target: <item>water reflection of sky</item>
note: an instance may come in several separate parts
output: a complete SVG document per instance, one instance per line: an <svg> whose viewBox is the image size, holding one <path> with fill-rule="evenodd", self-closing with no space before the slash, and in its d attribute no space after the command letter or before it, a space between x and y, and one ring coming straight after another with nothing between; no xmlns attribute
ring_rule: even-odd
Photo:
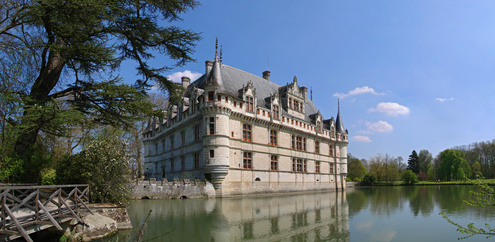
<svg viewBox="0 0 495 242"><path fill-rule="evenodd" d="M448 188L425 187L419 188L402 187L394 188L374 188L374 191L357 189L347 194L349 207L353 207L355 203L361 204L361 209L354 209L350 217L350 241L455 241L464 235L456 231L456 227L448 223L439 213L445 211L449 214L450 218L459 224L466 225L471 222L475 222L475 225L484 226L485 222L495 225L494 208L487 208L483 209L466 206L462 201L462 197L466 195L470 189L469 187L457 187L453 186ZM485 236L475 236L465 241L475 241L484 240ZM366 199L366 202L353 199L355 198ZM358 196L362 192L366 196Z"/></svg>

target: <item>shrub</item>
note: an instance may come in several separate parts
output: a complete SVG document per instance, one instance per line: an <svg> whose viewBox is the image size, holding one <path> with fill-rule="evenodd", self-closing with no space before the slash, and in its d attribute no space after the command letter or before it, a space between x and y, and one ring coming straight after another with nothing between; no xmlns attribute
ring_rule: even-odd
<svg viewBox="0 0 495 242"><path fill-rule="evenodd" d="M46 168L41 171L41 185L52 185L56 184L56 170L52 168Z"/></svg>
<svg viewBox="0 0 495 242"><path fill-rule="evenodd" d="M66 158L65 162L61 162L57 169L58 182L64 184L90 184L90 195L92 202L109 202L123 204L127 203L131 191L128 182L129 172L127 157L125 154L125 145L116 137L104 137L99 140L93 141L86 147L84 151Z"/></svg>
<svg viewBox="0 0 495 242"><path fill-rule="evenodd" d="M410 170L406 170L402 175L401 180L406 184L411 184L411 185L418 182L418 178L416 174L412 171Z"/></svg>
<svg viewBox="0 0 495 242"><path fill-rule="evenodd" d="M366 174L363 179L361 183L361 184L366 185L373 185L376 181L376 180L375 176L368 174Z"/></svg>

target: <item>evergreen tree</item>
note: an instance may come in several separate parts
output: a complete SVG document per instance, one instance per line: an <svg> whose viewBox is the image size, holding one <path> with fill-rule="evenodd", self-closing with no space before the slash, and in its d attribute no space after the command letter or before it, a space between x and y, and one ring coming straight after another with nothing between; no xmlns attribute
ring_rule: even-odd
<svg viewBox="0 0 495 242"><path fill-rule="evenodd" d="M416 174L418 174L420 170L418 159L418 155L414 149L409 157L408 161L408 165L407 169L412 171Z"/></svg>
<svg viewBox="0 0 495 242"><path fill-rule="evenodd" d="M91 122L107 125L122 126L129 126L137 119L150 115L160 115L145 98L146 91L157 82L170 96L174 96L177 89L173 83L164 76L164 72L193 60L191 56L196 41L200 38L197 33L171 25L172 21L182 20L179 15L197 6L196 0L127 1L105 0L81 0L71 1L49 0L28 1L20 0L9 0L0 4L0 48L7 51L0 52L0 68L7 66L25 66L24 63L33 63L30 69L22 68L15 71L30 72L21 75L25 88L1 94L17 97L18 115L9 117L9 125L16 128L16 139L13 150L20 156L27 154L36 142L40 132L58 135L63 135L68 128L68 124ZM142 78L134 80L134 85L125 85L115 72L124 60L135 60L137 70ZM151 67L147 61L154 57L152 52L168 56L172 61L160 67ZM13 76L1 75L3 84ZM63 103L67 103L68 108L61 108Z"/></svg>

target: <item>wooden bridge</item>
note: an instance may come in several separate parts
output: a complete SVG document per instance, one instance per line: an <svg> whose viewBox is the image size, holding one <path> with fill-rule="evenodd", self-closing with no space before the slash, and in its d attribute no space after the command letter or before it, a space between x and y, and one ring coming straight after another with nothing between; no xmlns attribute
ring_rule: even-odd
<svg viewBox="0 0 495 242"><path fill-rule="evenodd" d="M75 218L79 223L83 223L81 219L76 213L81 209L87 209L92 215L93 213L86 204L89 200L89 185L83 184L81 185L65 185L43 186L0 186L0 241L13 239L22 237L27 241L34 241L30 238L29 234L54 226L59 230L63 230L59 224Z"/></svg>

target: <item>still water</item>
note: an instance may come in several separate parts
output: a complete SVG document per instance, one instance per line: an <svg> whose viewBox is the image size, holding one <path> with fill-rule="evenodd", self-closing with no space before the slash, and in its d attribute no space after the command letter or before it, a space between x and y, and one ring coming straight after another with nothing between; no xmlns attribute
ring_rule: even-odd
<svg viewBox="0 0 495 242"><path fill-rule="evenodd" d="M160 241L455 241L463 235L456 231L456 227L449 223L438 214L444 210L452 220L463 225L473 222L479 227L487 223L495 225L495 208L474 208L464 204L462 199L468 199L471 186L427 186L423 187L381 187L348 189L344 192L331 192L290 195L213 199L145 200L132 201L127 208L134 227L138 227L141 220L152 210L148 223L148 229L143 240ZM104 241L127 241L130 231L122 231L113 237ZM478 235L464 241L485 241L485 236Z"/></svg>

